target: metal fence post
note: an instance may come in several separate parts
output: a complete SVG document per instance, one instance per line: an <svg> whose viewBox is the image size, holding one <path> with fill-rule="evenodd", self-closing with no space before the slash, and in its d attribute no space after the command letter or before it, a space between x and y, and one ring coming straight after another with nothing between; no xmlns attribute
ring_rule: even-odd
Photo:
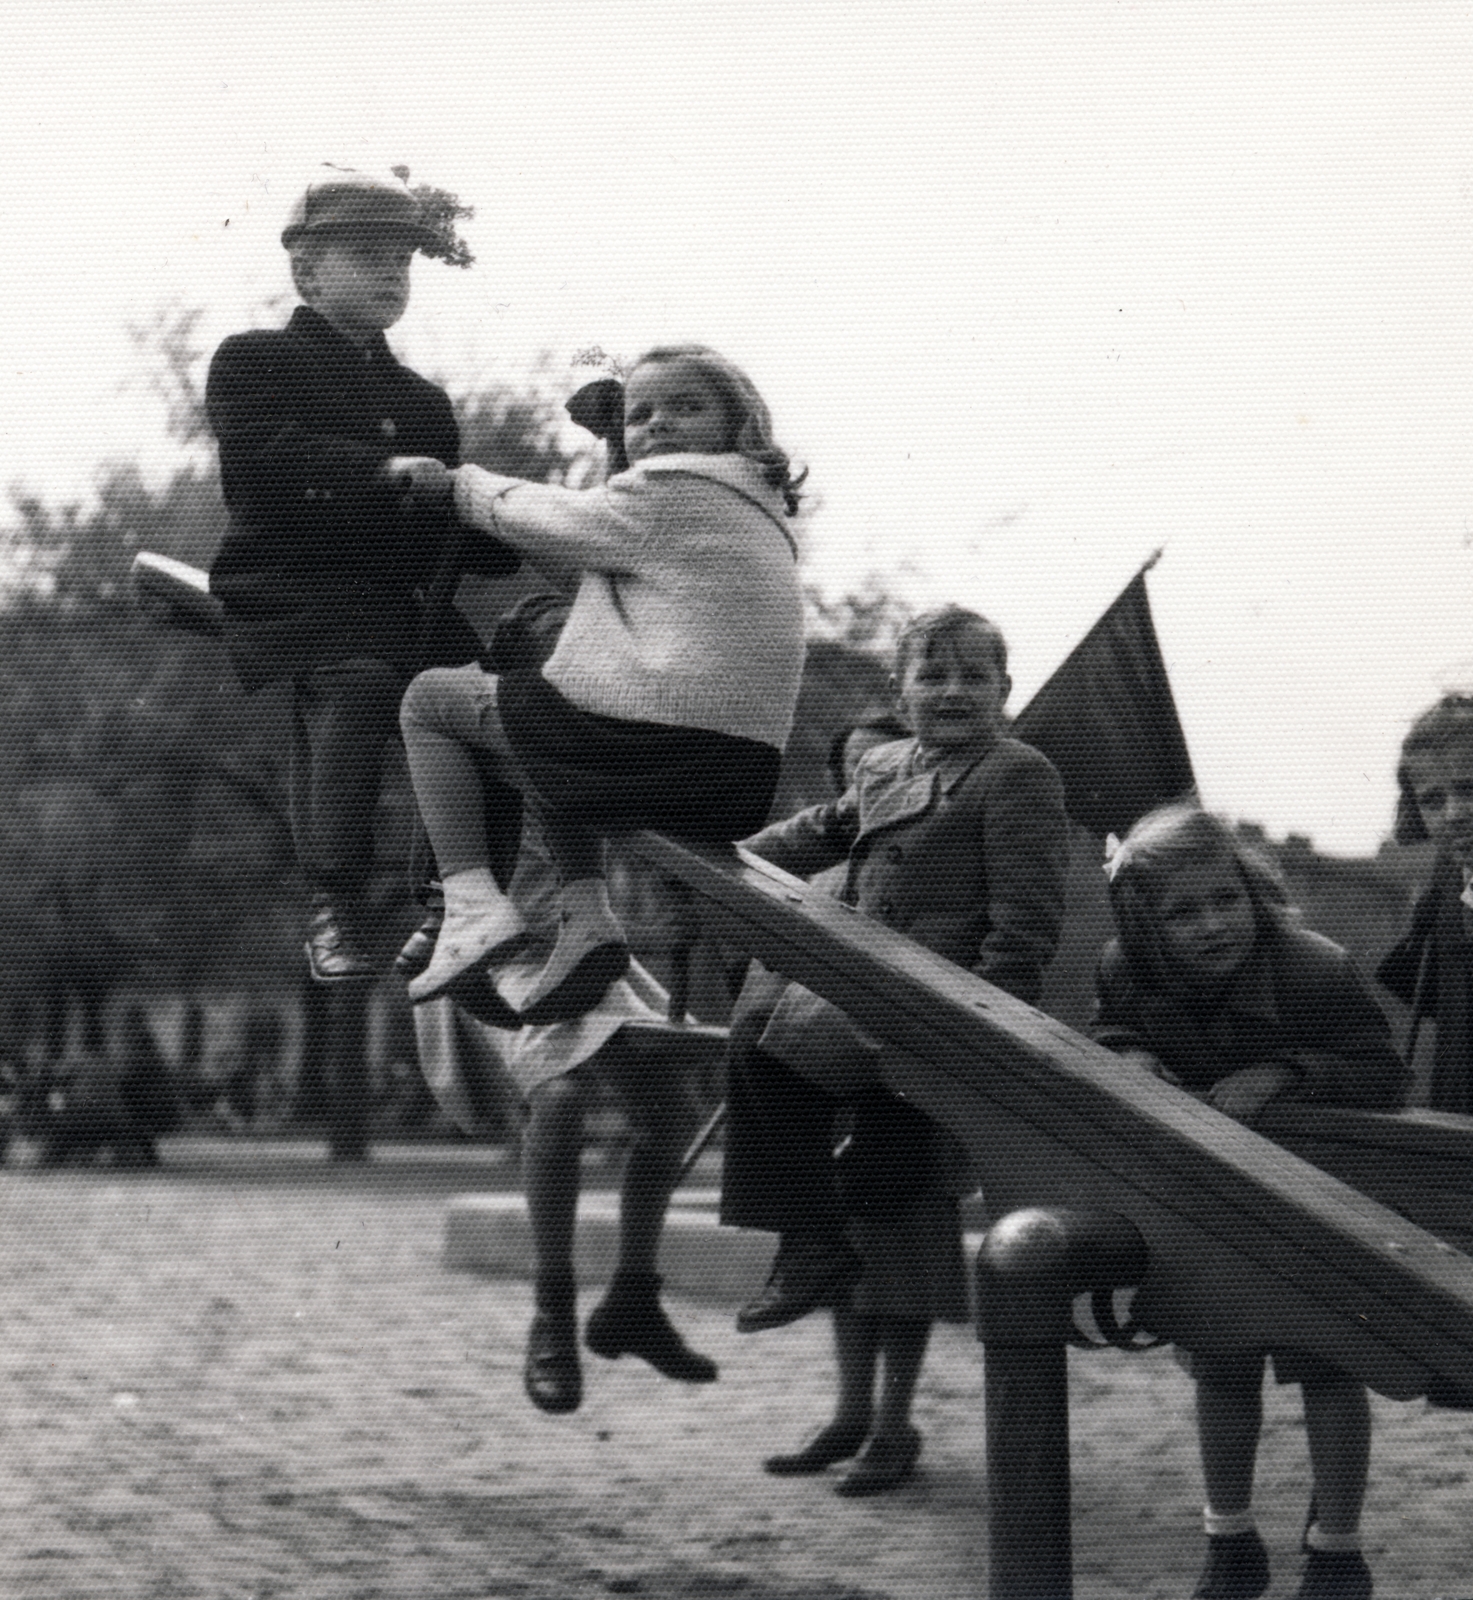
<svg viewBox="0 0 1473 1600"><path fill-rule="evenodd" d="M989 1600L1072 1600L1067 1361L1073 1299L1083 1291L1139 1284L1146 1268L1147 1250L1132 1222L1113 1214L1057 1208L1032 1208L1011 1213L988 1229L977 1257L978 1331L985 1348L986 1435L990 1539Z"/></svg>

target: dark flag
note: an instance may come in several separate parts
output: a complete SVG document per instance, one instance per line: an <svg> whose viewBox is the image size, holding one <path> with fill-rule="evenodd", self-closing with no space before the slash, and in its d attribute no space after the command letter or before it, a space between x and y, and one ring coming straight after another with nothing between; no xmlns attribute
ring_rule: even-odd
<svg viewBox="0 0 1473 1600"><path fill-rule="evenodd" d="M1135 820L1157 805L1189 795L1195 788L1194 775L1151 617L1144 575L1154 559L1132 581L1013 722L1010 734L1047 754L1064 779L1068 815L1095 835L1124 834Z"/></svg>

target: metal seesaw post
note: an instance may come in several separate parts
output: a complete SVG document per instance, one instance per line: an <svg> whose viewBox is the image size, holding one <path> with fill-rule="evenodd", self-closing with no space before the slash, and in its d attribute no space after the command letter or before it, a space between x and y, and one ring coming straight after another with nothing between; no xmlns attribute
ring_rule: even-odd
<svg viewBox="0 0 1473 1600"><path fill-rule="evenodd" d="M1075 1338L1071 1304L1081 1292L1139 1285L1148 1260L1145 1244L1132 1222L1113 1213L1056 1208L1029 1208L1010 1213L987 1230L976 1261L978 1335L985 1347L986 1438L990 1536L989 1600L1073 1600L1066 1346Z"/></svg>

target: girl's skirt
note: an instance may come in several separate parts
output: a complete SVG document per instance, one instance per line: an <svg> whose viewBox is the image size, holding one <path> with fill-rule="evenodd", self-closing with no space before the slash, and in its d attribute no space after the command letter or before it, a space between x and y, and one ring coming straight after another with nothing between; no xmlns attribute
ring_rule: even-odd
<svg viewBox="0 0 1473 1600"><path fill-rule="evenodd" d="M764 825L777 785L782 753L767 744L717 732L611 718L576 708L534 670L507 673L498 678L498 711L529 788L552 814L601 832L647 827L713 843L746 838Z"/></svg>

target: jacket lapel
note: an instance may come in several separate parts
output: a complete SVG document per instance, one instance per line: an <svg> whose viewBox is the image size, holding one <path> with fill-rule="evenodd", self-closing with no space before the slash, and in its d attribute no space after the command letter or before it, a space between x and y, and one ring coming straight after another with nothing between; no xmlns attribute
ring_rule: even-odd
<svg viewBox="0 0 1473 1600"><path fill-rule="evenodd" d="M937 793L938 771L932 769L912 774L911 769L917 746L913 738L877 748L867 755L856 776L859 802L860 831L856 843L879 829L892 826L924 814L934 803Z"/></svg>
<svg viewBox="0 0 1473 1600"><path fill-rule="evenodd" d="M914 773L910 770L916 746L914 739L881 748L868 756L857 777L860 805L859 841L880 830L915 819L929 811L943 794L951 794L991 751L947 759L936 767Z"/></svg>

